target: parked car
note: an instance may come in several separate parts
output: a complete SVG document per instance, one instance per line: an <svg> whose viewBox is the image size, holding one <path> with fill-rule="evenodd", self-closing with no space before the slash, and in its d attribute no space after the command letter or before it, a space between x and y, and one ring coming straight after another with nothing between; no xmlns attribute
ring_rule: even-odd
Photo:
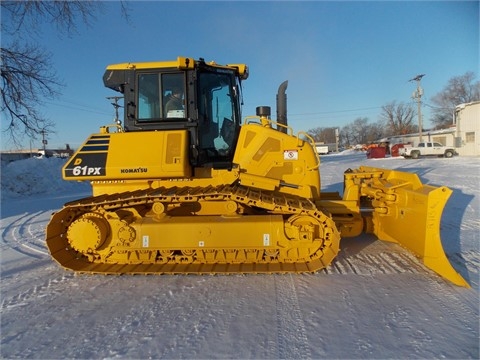
<svg viewBox="0 0 480 360"><path fill-rule="evenodd" d="M414 147L407 146L399 150L401 155L407 158L417 159L421 156L442 156L448 158L458 154L453 147L447 147L437 142L423 142L418 144L418 146Z"/></svg>

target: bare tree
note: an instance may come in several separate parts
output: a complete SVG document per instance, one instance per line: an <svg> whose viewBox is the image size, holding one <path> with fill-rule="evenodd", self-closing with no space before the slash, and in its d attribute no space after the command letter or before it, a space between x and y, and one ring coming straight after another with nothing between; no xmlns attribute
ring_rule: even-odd
<svg viewBox="0 0 480 360"><path fill-rule="evenodd" d="M367 140L369 143L374 142L379 140L387 135L388 135L388 131L387 131L383 120L380 120L376 122L376 123L368 125L368 135Z"/></svg>
<svg viewBox="0 0 480 360"><path fill-rule="evenodd" d="M368 139L369 128L368 123L368 118L356 118L352 123L348 124L341 129L340 133L340 137L342 145L347 146L352 146L358 144L362 144L367 143Z"/></svg>
<svg viewBox="0 0 480 360"><path fill-rule="evenodd" d="M331 127L326 128L324 127L316 127L318 128L311 129L306 132L317 142L322 142L327 144L330 143L335 143L336 139L335 138L335 129L337 128Z"/></svg>
<svg viewBox="0 0 480 360"><path fill-rule="evenodd" d="M443 128L452 124L452 117L456 106L463 103L467 103L480 100L480 81L475 81L475 74L472 72L467 72L463 75L454 77L450 79L444 89L431 98L431 101L437 106L433 108L433 116L431 120L435 125L436 128Z"/></svg>
<svg viewBox="0 0 480 360"><path fill-rule="evenodd" d="M339 141L342 146L347 147L354 146L358 144L368 144L376 141L380 139L386 135L385 127L382 121L376 122L378 123L370 124L368 118L363 118L359 117L353 121L353 122L342 127L339 133Z"/></svg>
<svg viewBox="0 0 480 360"><path fill-rule="evenodd" d="M58 96L61 84L50 62L50 55L38 42L39 24L48 23L56 26L59 34L66 34L70 36L76 32L78 20L88 25L95 17L95 13L102 10L103 4L97 1L74 0L56 1L25 0L23 1L1 1L3 42L0 48L1 100L0 109L5 120L4 131L8 133L11 140L18 144L24 135L34 138L43 131L52 132L54 124L43 116L39 109L45 100L51 100ZM128 20L128 8L122 0L121 10L124 17Z"/></svg>
<svg viewBox="0 0 480 360"><path fill-rule="evenodd" d="M340 129L339 134L339 141L340 145L346 148L348 148L355 145L352 137L351 124L347 124Z"/></svg>
<svg viewBox="0 0 480 360"><path fill-rule="evenodd" d="M368 118L359 118L355 119L351 126L351 131L352 131L351 135L353 140L356 144L364 144L368 142L368 131L369 133L368 124Z"/></svg>
<svg viewBox="0 0 480 360"><path fill-rule="evenodd" d="M57 94L57 89L60 85L57 81L51 67L47 61L48 57L39 47L26 45L22 47L17 43L13 43L10 48L2 48L1 61L1 97L2 101L1 110L4 115L3 120L9 123L4 125L12 140L16 141L24 134L31 138L35 138L38 133L42 130L49 132L53 131L53 123L43 117L41 113L37 110L37 106L42 103L44 99L54 98Z"/></svg>
<svg viewBox="0 0 480 360"><path fill-rule="evenodd" d="M40 24L47 22L56 26L58 31L73 34L76 30L79 16L85 24L89 24L91 20L95 19L94 13L100 9L101 4L94 1L73 0L57 1L47 1L27 0L25 1L2 1L1 4L2 11L7 21L2 24L2 31L22 37L22 36L34 34L38 31Z"/></svg>
<svg viewBox="0 0 480 360"><path fill-rule="evenodd" d="M414 122L415 111L412 106L404 103L397 104L396 101L393 101L383 106L382 107L382 111L379 117L386 122L386 129L389 135L394 135L407 134L412 132L416 130Z"/></svg>

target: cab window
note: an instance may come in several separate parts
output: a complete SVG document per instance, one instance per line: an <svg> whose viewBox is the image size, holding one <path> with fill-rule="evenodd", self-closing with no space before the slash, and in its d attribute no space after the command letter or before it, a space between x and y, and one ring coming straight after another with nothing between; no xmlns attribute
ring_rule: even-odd
<svg viewBox="0 0 480 360"><path fill-rule="evenodd" d="M186 118L185 107L185 82L183 73L144 73L138 75L137 82L138 89L137 110L137 121L157 121L163 119L182 118Z"/></svg>
<svg viewBox="0 0 480 360"><path fill-rule="evenodd" d="M138 99L137 103L138 109L138 114L137 119L141 121L156 119L160 118L160 106L159 87L158 74L142 74L138 76Z"/></svg>

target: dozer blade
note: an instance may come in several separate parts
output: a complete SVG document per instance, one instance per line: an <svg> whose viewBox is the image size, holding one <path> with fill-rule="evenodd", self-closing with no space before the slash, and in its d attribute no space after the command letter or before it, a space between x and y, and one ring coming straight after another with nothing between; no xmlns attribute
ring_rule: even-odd
<svg viewBox="0 0 480 360"><path fill-rule="evenodd" d="M371 221L373 229L369 229L381 240L395 242L408 249L421 259L426 266L446 279L459 286L470 287L468 283L451 265L442 246L440 234L440 225L442 213L445 205L452 192L449 188L423 185L416 174L362 166L357 170L353 171L354 177L359 176L361 179L360 194L370 199L373 210Z"/></svg>

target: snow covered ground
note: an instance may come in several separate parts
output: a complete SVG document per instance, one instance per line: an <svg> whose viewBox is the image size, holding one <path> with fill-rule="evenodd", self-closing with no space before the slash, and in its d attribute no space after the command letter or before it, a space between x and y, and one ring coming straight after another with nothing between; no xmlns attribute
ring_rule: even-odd
<svg viewBox="0 0 480 360"><path fill-rule="evenodd" d="M80 358L110 359L121 358L255 358L276 359L331 358L479 358L480 158L463 157L410 160L389 158L367 160L364 154L346 153L321 157L322 189L342 192L343 171L361 164L416 172L424 183L449 186L454 192L444 210L441 231L444 247L453 265L472 285L471 289L461 288L447 282L424 267L418 260L397 245L376 241L368 236L343 240L339 257L327 270L307 275L153 276L117 276L77 275L62 269L50 259L44 243L44 231L51 214L68 201L89 195L89 185L84 183L69 183L61 180L60 171L64 159L32 159L15 162L1 168L2 199L1 204L1 333L0 358L35 358L39 359Z"/></svg>

